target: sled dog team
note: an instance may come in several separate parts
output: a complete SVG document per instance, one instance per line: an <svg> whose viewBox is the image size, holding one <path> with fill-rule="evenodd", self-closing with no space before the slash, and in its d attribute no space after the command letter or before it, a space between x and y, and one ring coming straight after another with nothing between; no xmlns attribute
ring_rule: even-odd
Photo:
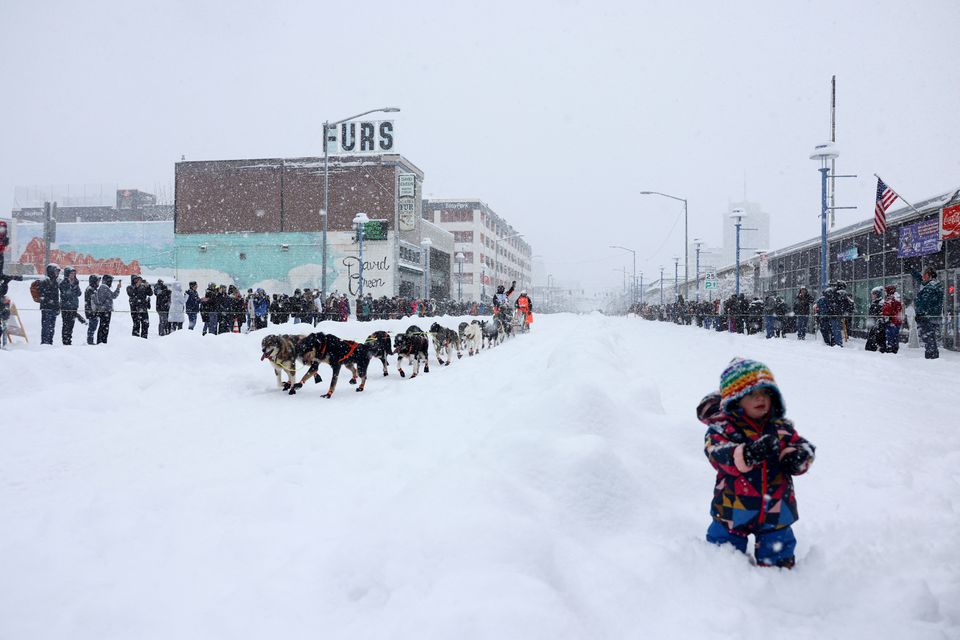
<svg viewBox="0 0 960 640"><path fill-rule="evenodd" d="M397 369L401 377L407 377L402 365L405 358L413 369L412 378L418 375L422 363L424 372L429 372L429 342L431 338L438 363L447 367L452 362L454 351L458 360L465 349L471 357L485 347L490 348L499 344L512 332L497 319L486 321L461 322L457 331L434 322L427 333L415 324L395 335L392 342L387 331L376 331L362 342L341 339L333 335L320 332L303 335L277 334L264 337L261 343L262 354L261 360L268 360L273 368L278 386L293 396L311 376L316 384L322 381L319 371L320 363L332 367L330 385L323 397L330 398L335 391L341 367L346 367L351 373L350 384L357 385L356 392L364 391L370 359L378 359L382 363L384 376L389 375L387 355L397 355ZM308 367L303 375L297 380L297 364ZM281 379L286 372L287 382Z"/></svg>

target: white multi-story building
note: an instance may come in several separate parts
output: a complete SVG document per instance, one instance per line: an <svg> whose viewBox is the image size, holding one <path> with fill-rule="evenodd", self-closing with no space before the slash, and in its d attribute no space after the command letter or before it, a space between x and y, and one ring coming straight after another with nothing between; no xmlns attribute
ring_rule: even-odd
<svg viewBox="0 0 960 640"><path fill-rule="evenodd" d="M464 255L462 265L454 260L452 278L452 297L458 298L462 289L462 300L486 300L495 292L498 284L502 284L509 288L510 281L516 280L518 289L532 287L532 249L516 230L486 204L478 199L424 199L422 205L423 218L454 234L454 253Z"/></svg>
<svg viewBox="0 0 960 640"><path fill-rule="evenodd" d="M742 261L754 256L756 250L770 250L770 215L762 210L762 206L757 203L744 201L729 204L727 211L723 214L723 265L714 265L720 267L734 264L736 251L736 221L730 217L735 209L742 209L746 214L742 217L740 240Z"/></svg>

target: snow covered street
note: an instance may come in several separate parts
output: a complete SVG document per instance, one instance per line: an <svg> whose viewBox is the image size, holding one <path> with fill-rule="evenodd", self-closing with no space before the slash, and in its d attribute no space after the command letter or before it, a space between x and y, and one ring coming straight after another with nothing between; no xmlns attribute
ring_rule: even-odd
<svg viewBox="0 0 960 640"><path fill-rule="evenodd" d="M293 398L279 391L258 346L266 331L210 337L187 331L145 341L131 338L128 314L117 313L109 346L40 347L35 342L0 353L0 375L4 412L0 453L0 595L0 639L200 638L886 638L911 640L960 637L960 440L955 404L960 354L947 351L935 362L906 347L896 356L825 347L817 341L771 340L627 318L538 315L532 332L490 350L407 380L372 365L366 390L358 395L343 375L333 399L324 399L330 368ZM816 464L798 480L797 566L792 572L752 567L746 556L704 542L715 473L703 455L704 428L693 412L700 397L717 388L721 369L736 355L762 360L773 369L798 432L818 446ZM402 321L323 323L320 328L350 339L432 322L413 317ZM288 324L283 331L308 333L308 326Z"/></svg>

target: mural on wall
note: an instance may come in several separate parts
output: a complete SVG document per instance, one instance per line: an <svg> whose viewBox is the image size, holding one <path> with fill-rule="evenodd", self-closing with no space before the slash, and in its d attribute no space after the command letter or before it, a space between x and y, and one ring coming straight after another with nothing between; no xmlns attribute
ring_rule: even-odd
<svg viewBox="0 0 960 640"><path fill-rule="evenodd" d="M45 260L63 267L72 266L79 275L101 274L126 275L141 274L140 264L136 259L126 264L118 258L96 258L89 254L82 254L54 249L47 255L44 241L39 238L32 238L20 256L19 263L32 266L36 274L43 274L45 270Z"/></svg>
<svg viewBox="0 0 960 640"><path fill-rule="evenodd" d="M51 248L50 261L63 265L75 264L89 270L80 273L110 273L116 275L128 275L142 272L170 272L173 268L174 242L173 221L155 221L151 222L114 222L58 223L56 230L56 239ZM18 222L16 226L14 251L12 259L22 264L32 264L40 274L44 271L43 224Z"/></svg>
<svg viewBox="0 0 960 640"><path fill-rule="evenodd" d="M140 222L61 223L57 225L56 242L52 245L49 260L62 266L75 265L80 274L144 275L174 277L184 282L194 280L201 283L233 284L242 289L261 287L272 293L291 292L298 288L320 289L322 284L322 233L173 234L173 221ZM353 296L358 292L360 275L358 249L353 232L328 232L328 290ZM392 296L395 270L392 259L393 235L388 233L385 240L364 241L363 294ZM11 261L33 265L37 273L43 273L45 256L42 223L17 223Z"/></svg>
<svg viewBox="0 0 960 640"><path fill-rule="evenodd" d="M175 261L178 280L232 284L242 289L261 287L271 292L291 292L295 289L320 289L322 285L322 233L285 233L208 234L180 234L175 237ZM359 283L359 266L358 249L351 232L328 232L327 278L329 291L356 295ZM389 256L390 240L364 242L364 294L392 296L392 266Z"/></svg>

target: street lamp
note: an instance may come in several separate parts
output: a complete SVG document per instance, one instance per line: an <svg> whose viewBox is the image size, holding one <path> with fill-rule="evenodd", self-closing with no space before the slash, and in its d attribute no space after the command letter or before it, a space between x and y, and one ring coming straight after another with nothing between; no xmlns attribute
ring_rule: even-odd
<svg viewBox="0 0 960 640"><path fill-rule="evenodd" d="M740 250L751 248L749 247L740 247L740 231L756 231L756 229L744 229L743 224L743 219L747 214L746 210L742 209L734 209L730 217L737 221L733 224L737 229L737 257L735 271L734 273L736 285L735 295L740 298Z"/></svg>
<svg viewBox="0 0 960 640"><path fill-rule="evenodd" d="M696 300L699 304L700 300L700 283L699 279L700 267L699 261L701 248L704 243L701 239L695 238L693 242L694 242L696 254Z"/></svg>
<svg viewBox="0 0 960 640"><path fill-rule="evenodd" d="M682 201L684 205L684 247L685 251L684 255L685 271L685 295L688 295L688 286L687 282L688 274L688 204L686 198L681 198L660 192L652 191L641 191L640 195L658 195L679 201Z"/></svg>
<svg viewBox="0 0 960 640"><path fill-rule="evenodd" d="M623 280L623 293L626 294L627 290L627 286L626 267L621 267L611 269L622 274Z"/></svg>
<svg viewBox="0 0 960 640"><path fill-rule="evenodd" d="M496 239L495 243L494 276L494 287L497 286L499 275L499 251L498 246L500 241L507 240L518 237L521 237L525 234L516 233L511 235Z"/></svg>
<svg viewBox="0 0 960 640"><path fill-rule="evenodd" d="M327 261L328 243L327 239L329 211L328 200L329 134L330 128L369 114L379 112L392 113L401 111L396 107L385 107L369 110L334 122L324 121L323 126L324 176L323 183L323 206L321 211L322 225L322 277L321 286L322 298L326 299L327 289Z"/></svg>
<svg viewBox="0 0 960 640"><path fill-rule="evenodd" d="M631 300L633 305L636 305L637 300L636 291L636 251L622 246L615 245L611 245L610 248L619 249L627 251L631 253L633 257L633 270L632 291Z"/></svg>
<svg viewBox="0 0 960 640"><path fill-rule="evenodd" d="M663 290L663 274L664 268L661 264L660 269L660 300L661 314L662 312L662 308L664 303Z"/></svg>
<svg viewBox="0 0 960 640"><path fill-rule="evenodd" d="M455 255L455 260L458 265L459 274L458 283L458 301L462 303L462 291L463 269L463 265L465 258L464 254L461 252L457 252Z"/></svg>
<svg viewBox="0 0 960 640"><path fill-rule="evenodd" d="M829 163L839 156L833 143L825 143L815 147L814 153L810 155L810 160L819 160L821 164L820 170L821 176L821 248L820 291L825 290L827 283L827 214L828 210L827 199L827 180L829 169Z"/></svg>
<svg viewBox="0 0 960 640"><path fill-rule="evenodd" d="M639 291L641 307L645 302L644 290L643 283L643 273L642 270L639 274Z"/></svg>
<svg viewBox="0 0 960 640"><path fill-rule="evenodd" d="M358 297L362 299L363 293L363 245L365 226L369 219L366 213L360 212L353 218L353 224L356 230L358 243L359 271L359 276Z"/></svg>
<svg viewBox="0 0 960 640"><path fill-rule="evenodd" d="M678 300L678 269L679 257L674 257L675 265L674 291L674 301L677 302Z"/></svg>
<svg viewBox="0 0 960 640"><path fill-rule="evenodd" d="M757 263L754 268L754 295L759 295L764 293L764 291L761 280L761 268L764 264L768 251L764 249L757 249L753 251L757 259Z"/></svg>
<svg viewBox="0 0 960 640"><path fill-rule="evenodd" d="M430 287L429 289L430 277L430 249L432 245L432 240L428 237L423 237L420 243L423 250L424 256L424 293L423 300L430 300Z"/></svg>

